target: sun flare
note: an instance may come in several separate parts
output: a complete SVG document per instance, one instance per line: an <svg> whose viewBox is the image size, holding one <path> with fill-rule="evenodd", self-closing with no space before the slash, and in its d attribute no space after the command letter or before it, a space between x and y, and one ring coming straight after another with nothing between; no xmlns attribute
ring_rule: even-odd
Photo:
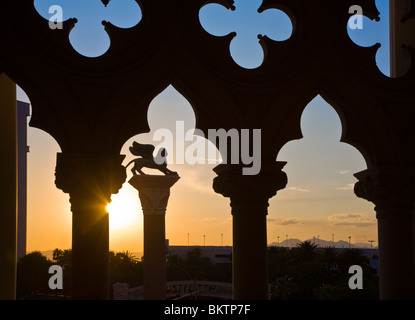
<svg viewBox="0 0 415 320"><path fill-rule="evenodd" d="M135 192L131 192L128 190L121 189L119 193L111 197L112 201L111 203L107 205L107 210L109 213L109 221L111 230L124 230L140 223L141 212L141 208L138 196Z"/></svg>

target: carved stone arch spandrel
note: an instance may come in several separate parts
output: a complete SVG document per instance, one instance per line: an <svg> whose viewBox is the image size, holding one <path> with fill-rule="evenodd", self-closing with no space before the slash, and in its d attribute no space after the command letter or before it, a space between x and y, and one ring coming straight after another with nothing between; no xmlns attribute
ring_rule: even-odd
<svg viewBox="0 0 415 320"><path fill-rule="evenodd" d="M93 59L80 55L71 47L68 36L76 20L68 20L63 23L63 29L49 30L48 21L39 15L33 5L34 1L25 0L21 1L5 1L0 4L2 16L0 35L1 42L0 59L5 70L15 82L21 86L32 100L33 114L31 125L40 128L52 135L59 143L63 152L119 152L120 144L124 136L148 131L147 117L142 115L147 111L148 103L168 78L170 60L164 58L169 55L166 46L170 31L161 21L165 22L169 12L161 10L162 1L138 1L144 13L143 18L135 27L121 30L110 24L106 23L106 29L111 36L112 45L105 55ZM131 123L125 123L125 115L134 120L134 128ZM15 12L19 12L19 19L15 19Z"/></svg>
<svg viewBox="0 0 415 320"><path fill-rule="evenodd" d="M284 41L280 44L263 38L261 41L266 43L268 53L268 57L262 66L256 69L245 69L239 66L232 60L229 50L230 42L235 35L231 33L227 36L221 37L216 37L207 33L200 24L198 17L200 9L207 3L219 3L228 8L232 7L233 1L194 1L190 3L186 1L177 1L175 5L177 13L180 17L176 32L177 41L182 49L181 55L177 57L173 84L192 104L197 115L197 127L205 131L208 128L220 128L253 129L260 128L262 132L264 157L270 160L275 158L276 151L272 151L274 133L275 129L288 126L287 115L292 112L287 105L287 98L281 97L287 92L298 92L298 89L306 89L308 98L310 89L304 87L304 83L316 83L315 77L312 73L313 67L304 43L296 39ZM301 9L297 0L294 5L288 1L285 8L293 8L290 12L296 12ZM294 129L294 133L283 133L283 136L298 137L298 133ZM275 115L274 120L269 122L270 116ZM210 117L207 113L213 116L212 120L206 120ZM203 105L203 115L199 109ZM280 7L271 3L271 7ZM313 40L308 37L310 44Z"/></svg>
<svg viewBox="0 0 415 320"><path fill-rule="evenodd" d="M413 140L415 136L411 129L412 124L415 120L415 96L402 88L395 88L394 81L400 79L392 79L384 77L384 81L392 85L379 86L377 90L373 87L374 83L360 84L339 81L335 83L334 78L326 81L321 91L322 97L337 110L342 121L343 129L342 141L350 144L357 148L364 156L369 167L383 165L408 165L415 164L415 155L410 146L409 140Z"/></svg>

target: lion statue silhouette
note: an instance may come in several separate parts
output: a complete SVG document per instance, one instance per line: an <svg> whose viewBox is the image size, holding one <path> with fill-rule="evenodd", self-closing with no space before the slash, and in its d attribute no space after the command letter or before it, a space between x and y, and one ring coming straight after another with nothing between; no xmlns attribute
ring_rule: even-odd
<svg viewBox="0 0 415 320"><path fill-rule="evenodd" d="M146 144L141 144L137 142L133 142L132 146L128 148L132 154L141 158L132 159L126 166L126 170L131 164L134 164L131 170L134 176L138 175L147 175L141 170L144 168L156 169L160 171L166 175L171 175L178 176L177 172L172 171L167 168L167 152L165 148L160 148L158 152L156 157L152 157L155 149L154 145Z"/></svg>

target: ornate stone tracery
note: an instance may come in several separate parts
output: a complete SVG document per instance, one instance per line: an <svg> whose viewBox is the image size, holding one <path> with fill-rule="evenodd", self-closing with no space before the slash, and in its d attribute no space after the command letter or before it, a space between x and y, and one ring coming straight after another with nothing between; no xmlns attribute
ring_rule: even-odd
<svg viewBox="0 0 415 320"><path fill-rule="evenodd" d="M391 211L383 211L379 209L390 207L402 207L413 208L415 201L415 171L411 168L395 168L381 167L364 171L355 175L359 180L355 186L354 191L357 196L365 199L374 203L377 209L377 218L389 218L400 219L396 216L388 216L384 214ZM402 210L396 213L411 214L411 211Z"/></svg>
<svg viewBox="0 0 415 320"><path fill-rule="evenodd" d="M225 197L229 197L231 201L231 206L233 209L233 213L247 212L248 214L252 207L257 208L262 207L266 210L268 206L268 200L277 194L278 190L284 189L288 181L287 176L282 170L285 162L264 164L259 174L255 175L243 176L241 166L224 165L220 165L215 168L217 175L213 182L213 188L215 192L221 194Z"/></svg>
<svg viewBox="0 0 415 320"><path fill-rule="evenodd" d="M281 8L293 19L294 31L291 38L281 43L262 39L267 48L267 58L261 68L246 70L236 65L228 54L230 37L219 38L209 35L200 24L197 14L206 1L143 1L139 4L146 14L138 25L130 29L120 29L107 25L112 39L112 46L106 54L95 59L82 57L71 49L67 35L73 24L70 20L65 22L63 30L50 30L46 21L36 13L30 1L4 1L1 21L8 28L2 28L0 35L9 48L2 48L0 55L2 68L28 93L34 107L32 125L40 128L53 135L64 151L76 152L80 149L96 148L98 152L117 152L130 136L148 131L145 114L151 99L171 84L190 101L198 117L198 127L204 131L210 128L238 128L261 127L272 150L266 155L269 161L275 159L280 148L287 142L301 137L299 123L302 111L309 101L319 94L335 106L343 117L344 140L360 147L362 153L367 154L368 162L380 165L392 160L389 152L383 152L384 143L376 145L378 141L386 141L396 134L393 124L389 123L389 110L394 110L394 105L399 104L402 111L409 115L414 111L409 107L415 100L412 94L413 70L400 79L389 79L380 73L373 60L375 47L362 48L354 44L348 37L345 26L349 17L348 8L353 4L361 5L366 16L373 18L379 15L373 1L322 1L312 4L305 1L264 1L259 10ZM21 21L27 21L29 28L12 18L15 11L21 12ZM217 1L230 8L234 1ZM38 86L43 83L48 92ZM374 129L380 125L384 132ZM251 112L251 105L255 105L255 112ZM110 106L117 104L116 112ZM102 143L96 143L98 134ZM70 128L77 125L76 133ZM411 117L404 117L405 124ZM83 147L78 141L85 141ZM359 134L366 130L364 137ZM166 24L174 27L164 28ZM219 112L224 116L216 117Z"/></svg>
<svg viewBox="0 0 415 320"><path fill-rule="evenodd" d="M133 28L122 30L109 23L104 27L111 36L112 46L103 56L93 59L76 54L67 37L76 20L65 20L62 30L50 30L47 22L36 12L32 0L5 0L0 2L0 71L5 73L27 93L32 103L33 113L31 125L47 132L55 138L63 151L58 160L56 182L58 187L71 194L72 200L82 198L79 190L103 190L104 201L91 193L77 204L74 213L83 212L87 202L103 204L122 184L125 177L119 153L124 143L132 136L149 131L147 120L147 109L153 98L171 84L190 102L196 113L197 127L207 134L207 129L262 128L262 163L274 162L281 148L289 141L301 138L300 119L305 107L318 93L338 111L343 125L342 140L356 147L363 154L370 169L388 167L388 170L372 171L357 176L356 194L374 202L379 209L378 217L380 221L393 214L399 216L398 206L409 207L413 200L415 156L413 124L415 120L415 66L414 62L405 75L396 79L385 77L377 68L373 57L378 47L360 48L349 39L346 29L350 6L359 4L366 16L374 20L379 14L373 0L264 0L258 12L271 8L282 9L292 19L294 31L291 38L283 42L274 42L264 36L261 41L268 57L258 69L247 70L239 67L228 54L232 35L218 38L207 33L200 24L198 17L200 9L208 3L218 3L230 9L235 3L231 0L136 0L143 12L143 20ZM269 198L286 185L286 177L281 167L254 177L242 177L233 169L219 170L213 186L216 191L231 199L238 241L235 245L243 252L250 224L256 226L256 246L263 248L266 210ZM410 211L405 211L406 223L381 224L381 228L388 236L379 235L385 248L384 255L393 259L393 251L399 244L392 237L404 232L408 243L405 251L409 274L415 273L409 261L413 258L414 235L406 227L410 222ZM246 298L250 294L266 297L266 277L261 277L257 287L255 281L237 284L237 297ZM385 263L384 297L401 297L399 289L385 279L397 269ZM237 277L243 278L249 272L266 273L263 249L258 255L258 269L236 270ZM81 298L105 297L105 269L99 280L101 292L90 292ZM414 20L413 1L404 19L406 31ZM77 226L90 222L87 210ZM405 41L410 56L415 62L415 50ZM246 256L238 255L238 265L244 265ZM406 297L411 297L411 292L402 291ZM88 257L80 254L78 262ZM238 215L236 211L253 213ZM412 289L415 281L410 277ZM104 253L99 261L105 261ZM404 279L395 282L402 284Z"/></svg>

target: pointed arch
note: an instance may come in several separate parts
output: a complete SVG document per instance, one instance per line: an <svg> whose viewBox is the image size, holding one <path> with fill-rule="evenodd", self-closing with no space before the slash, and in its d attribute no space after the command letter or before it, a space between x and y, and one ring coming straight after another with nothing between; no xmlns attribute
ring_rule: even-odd
<svg viewBox="0 0 415 320"><path fill-rule="evenodd" d="M212 181L215 176L213 169L220 161L219 152L214 145L202 136L197 136L197 131L193 132L197 127L197 112L194 108L195 100L189 101L187 97L195 97L196 95L185 95L172 84L167 86L148 104L147 115L148 131L131 137L125 141L121 149L121 154L127 154L123 164L125 165L134 158L128 150L133 141L145 144L152 144L156 147L154 154L162 147L166 147L168 155L167 164L169 169L177 171L181 178L171 190L172 195L169 200L168 211L166 218L166 237L174 244L180 244L187 243L187 234L191 232L192 243L202 244L202 235L206 234L211 244L218 245L221 241L220 233L225 234L225 243L230 244L231 225L227 214L229 205L227 199L218 197L212 189ZM196 149L190 149L197 143L207 148L215 148L216 159L207 159L208 152L204 153L206 157L201 163L188 161L187 155L194 150L196 155L189 155L194 161L199 155ZM120 192L112 197L114 203L119 202L118 198L125 200L129 193L136 197L136 191L126 182ZM124 238L129 236L125 233L114 233L112 239L114 245L122 242ZM165 137L171 135L173 139L172 143L173 149L168 148ZM148 174L161 174L145 167L143 171ZM141 243L141 231L133 237L138 239L137 243ZM128 167L127 172L127 181L133 175ZM135 221L134 225L141 229L139 222ZM177 163L177 159L184 160L184 163ZM156 137L162 137L161 141L156 141ZM178 141L184 137L187 141ZM209 203L201 207L200 203ZM140 211L138 203L135 208ZM175 132L177 128L180 132Z"/></svg>
<svg viewBox="0 0 415 320"><path fill-rule="evenodd" d="M288 182L287 187L279 192L277 197L270 200L270 205L268 227L270 237L269 242L275 242L275 235L283 236L288 233L290 239L297 238L304 240L320 237L320 239L330 241L334 233L337 240L347 241L347 236L352 235L353 242L359 242L356 237L361 236L360 242L363 242L366 233L367 240L377 239L376 219L373 213L373 205L356 197L353 192L353 188L356 181L352 174L366 169L367 163L364 157L356 147L342 141L343 125L338 111L330 105L321 95L317 95L303 110L301 117L301 129L302 139L290 141L280 150L277 161L288 161L284 169L288 176Z"/></svg>

